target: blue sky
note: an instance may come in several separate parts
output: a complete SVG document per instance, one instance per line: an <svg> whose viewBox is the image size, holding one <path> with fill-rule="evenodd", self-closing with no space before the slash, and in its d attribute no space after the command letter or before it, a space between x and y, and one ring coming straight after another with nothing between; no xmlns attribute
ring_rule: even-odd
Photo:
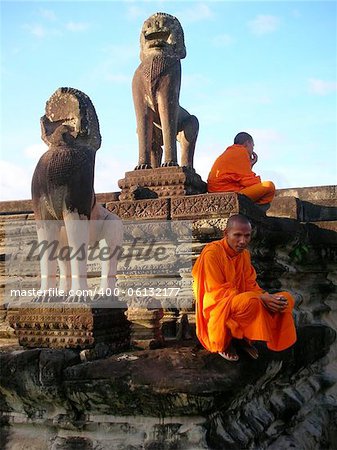
<svg viewBox="0 0 337 450"><path fill-rule="evenodd" d="M138 154L135 117L131 92L132 76L139 63L139 34L144 20L156 11L171 13L179 19L184 29L187 57L182 62L181 105L199 119L200 127L195 156L195 168L205 181L214 159L231 143L237 131L248 131L253 135L259 160L253 169L265 180L273 180L278 188L336 184L337 174L336 130L336 3L332 1L244 1L190 1L186 2L160 1L11 1L1 0L1 200L30 198L30 182L35 165L46 148L41 141L39 119L44 113L45 102L59 86L75 87L90 96L99 118L102 137L102 146L96 155L95 192L118 191L118 180L137 164Z"/></svg>

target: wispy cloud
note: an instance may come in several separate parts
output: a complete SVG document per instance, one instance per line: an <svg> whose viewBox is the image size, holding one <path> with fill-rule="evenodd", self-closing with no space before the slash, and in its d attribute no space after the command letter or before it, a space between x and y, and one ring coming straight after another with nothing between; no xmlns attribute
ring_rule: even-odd
<svg viewBox="0 0 337 450"><path fill-rule="evenodd" d="M250 129L249 131L254 137L255 141L260 141L266 143L281 142L284 138L284 136L278 131L274 129L261 128L257 128L255 129Z"/></svg>
<svg viewBox="0 0 337 450"><path fill-rule="evenodd" d="M190 74L185 74L182 78L182 88L185 89L199 89L205 87L205 86L210 84L210 79L203 74L199 73L194 73Z"/></svg>
<svg viewBox="0 0 337 450"><path fill-rule="evenodd" d="M46 19L51 21L55 21L57 17L54 11L47 9L41 9L40 11L40 15Z"/></svg>
<svg viewBox="0 0 337 450"><path fill-rule="evenodd" d="M214 37L213 37L211 41L214 46L217 47L226 47L232 44L234 41L233 37L227 34L222 34Z"/></svg>
<svg viewBox="0 0 337 450"><path fill-rule="evenodd" d="M100 193L116 191L120 191L120 188L118 186L118 180L116 176L112 181L111 175L112 173L119 174L121 179L124 173L130 170L130 162L119 159L112 158L111 156L101 155L96 161L95 174L95 192ZM111 149L111 154L122 154L126 150L122 147L117 146ZM133 164L136 165L136 162Z"/></svg>
<svg viewBox="0 0 337 450"><path fill-rule="evenodd" d="M226 88L221 91L221 95L225 98L234 98L236 103L243 102L249 104L259 104L266 105L272 103L272 98L271 89L264 83L251 83L247 84L236 85Z"/></svg>
<svg viewBox="0 0 337 450"><path fill-rule="evenodd" d="M25 29L31 34L36 37L39 38L43 38L46 36L47 32L46 28L41 25L37 24L32 25L26 24L22 27Z"/></svg>
<svg viewBox="0 0 337 450"><path fill-rule="evenodd" d="M309 91L310 93L323 96L331 93L336 91L337 89L337 82L331 81L327 81L319 79L314 79L312 78L308 80L309 87Z"/></svg>
<svg viewBox="0 0 337 450"><path fill-rule="evenodd" d="M126 84L130 85L132 77L128 75L120 73L118 74L106 73L105 78L106 81L115 83Z"/></svg>
<svg viewBox="0 0 337 450"><path fill-rule="evenodd" d="M1 200L9 200L26 199L31 197L30 188L32 173L25 167L20 166L4 160L0 162L2 170L0 181L0 188Z"/></svg>
<svg viewBox="0 0 337 450"><path fill-rule="evenodd" d="M33 159L37 161L43 153L45 153L48 149L47 145L43 143L37 143L39 144L34 144L30 145L23 150L24 155L30 159Z"/></svg>
<svg viewBox="0 0 337 450"><path fill-rule="evenodd" d="M262 162L266 159L275 158L275 146L281 144L285 141L286 137L277 130L272 128L253 128L245 130L253 136L257 154L262 157Z"/></svg>
<svg viewBox="0 0 337 450"><path fill-rule="evenodd" d="M88 23L82 22L77 22L69 21L65 26L65 27L68 31L75 32L82 32L87 30L90 26Z"/></svg>
<svg viewBox="0 0 337 450"><path fill-rule="evenodd" d="M248 26L253 34L257 35L261 35L268 34L274 32L279 28L281 21L279 17L270 15L257 15L253 20L248 22Z"/></svg>
<svg viewBox="0 0 337 450"><path fill-rule="evenodd" d="M145 21L146 15L144 8L141 7L136 5L132 5L127 8L127 12L126 15L128 19L133 20L141 18L143 18Z"/></svg>
<svg viewBox="0 0 337 450"><path fill-rule="evenodd" d="M134 58L138 56L139 52L138 46L134 44L130 44L126 43L126 44L121 43L119 44L115 44L109 45L103 48L102 52L107 55L106 58L109 63L113 62L115 65L117 61L119 65L130 61L134 60Z"/></svg>
<svg viewBox="0 0 337 450"><path fill-rule="evenodd" d="M52 36L61 36L63 33L68 32L74 33L83 32L89 29L91 25L86 22L80 22L70 21L65 24L60 23L56 20L56 16L53 16L53 11L45 11L40 14L47 20L43 21L41 20L42 23L28 24L24 24L23 27L29 33L35 37L41 39ZM55 26L51 28L49 22L53 20ZM48 20L48 22L45 21Z"/></svg>
<svg viewBox="0 0 337 450"><path fill-rule="evenodd" d="M211 19L214 15L214 14L209 5L205 3L200 3L196 4L192 3L190 7L184 9L177 12L174 16L178 17L183 26L188 23L196 22Z"/></svg>

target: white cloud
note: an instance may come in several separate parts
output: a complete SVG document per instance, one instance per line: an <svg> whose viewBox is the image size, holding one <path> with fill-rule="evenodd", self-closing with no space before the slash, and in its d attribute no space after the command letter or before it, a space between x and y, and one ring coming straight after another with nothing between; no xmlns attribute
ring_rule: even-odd
<svg viewBox="0 0 337 450"><path fill-rule="evenodd" d="M26 24L22 27L26 30L32 35L40 39L44 38L48 36L58 36L63 35L61 31L55 28L45 27L39 24Z"/></svg>
<svg viewBox="0 0 337 450"><path fill-rule="evenodd" d="M263 167L264 161L269 160L273 157L275 160L275 150L280 148L280 145L284 142L285 138L280 132L275 129L269 128L252 128L245 130L253 137L255 144L255 150L259 157L260 166Z"/></svg>
<svg viewBox="0 0 337 450"><path fill-rule="evenodd" d="M127 8L127 18L132 20L142 18L145 20L144 18L146 18L146 14L143 8L142 8L138 6L131 6Z"/></svg>
<svg viewBox="0 0 337 450"><path fill-rule="evenodd" d="M33 144L27 147L23 150L24 155L28 157L30 159L36 160L36 163L40 157L41 157L43 153L45 153L48 149L47 145L43 143L38 143L40 144Z"/></svg>
<svg viewBox="0 0 337 450"><path fill-rule="evenodd" d="M269 143L282 141L284 137L277 130L273 129L268 129L259 128L255 129L250 129L249 133L253 135L255 141L260 141Z"/></svg>
<svg viewBox="0 0 337 450"><path fill-rule="evenodd" d="M198 73L191 73L189 74L183 75L182 80L182 90L189 89L202 89L206 86L210 84L210 80L204 74Z"/></svg>
<svg viewBox="0 0 337 450"><path fill-rule="evenodd" d="M258 15L252 21L248 22L248 25L253 34L260 35L271 33L275 31L279 28L280 24L280 20L278 17L270 15Z"/></svg>
<svg viewBox="0 0 337 450"><path fill-rule="evenodd" d="M205 3L200 3L196 4L192 3L192 6L183 10L181 10L174 15L178 18L182 25L183 26L188 23L200 21L207 20L213 17L213 13L209 6Z"/></svg>
<svg viewBox="0 0 337 450"><path fill-rule="evenodd" d="M303 17L302 16L301 12L297 9L293 9L291 13L292 17L297 18Z"/></svg>
<svg viewBox="0 0 337 450"><path fill-rule="evenodd" d="M46 9L41 9L40 11L40 15L45 18L51 21L55 21L56 19L56 15L54 11Z"/></svg>
<svg viewBox="0 0 337 450"><path fill-rule="evenodd" d="M89 27L90 26L88 23L82 22L77 22L69 21L65 26L65 27L68 31L75 32L81 32L86 31Z"/></svg>
<svg viewBox="0 0 337 450"><path fill-rule="evenodd" d="M216 35L212 40L212 44L217 47L225 47L231 45L234 41L233 37L227 34Z"/></svg>
<svg viewBox="0 0 337 450"><path fill-rule="evenodd" d="M30 187L31 185L32 172L32 168L23 167L4 160L0 162L1 167L0 188L0 192L1 200L8 200L29 199L31 195Z"/></svg>
<svg viewBox="0 0 337 450"><path fill-rule="evenodd" d="M119 73L119 74L106 73L105 78L105 80L111 82L115 83L126 84L130 85L131 81L131 76Z"/></svg>
<svg viewBox="0 0 337 450"><path fill-rule="evenodd" d="M129 161L113 159L110 155L108 158L105 154L104 156L97 157L95 167L95 180L94 184L96 193L116 192L121 190L118 186L118 179L124 178L125 172L132 170L136 164L136 160L131 167ZM108 151L111 151L111 153L120 154L126 153L124 148L114 148Z"/></svg>
<svg viewBox="0 0 337 450"><path fill-rule="evenodd" d="M139 49L138 45L132 44L124 44L114 44L106 46L102 51L106 54L108 59L106 60L105 64L113 64L114 66L118 65L119 66L124 63L127 63L134 60L139 54Z"/></svg>
<svg viewBox="0 0 337 450"><path fill-rule="evenodd" d="M252 105L252 104L265 105L272 103L272 96L270 88L264 83L252 83L250 84L237 85L235 86L226 88L221 91L221 95L225 98L233 98L237 104L241 102Z"/></svg>
<svg viewBox="0 0 337 450"><path fill-rule="evenodd" d="M31 25L27 24L25 25L24 26L24 30L25 29L31 34L36 37L40 38L44 38L46 36L47 32L45 28L41 25L37 24L35 25Z"/></svg>
<svg viewBox="0 0 337 450"><path fill-rule="evenodd" d="M309 86L309 92L313 94L322 95L326 95L337 90L337 82L321 80L319 79L310 79L308 80Z"/></svg>

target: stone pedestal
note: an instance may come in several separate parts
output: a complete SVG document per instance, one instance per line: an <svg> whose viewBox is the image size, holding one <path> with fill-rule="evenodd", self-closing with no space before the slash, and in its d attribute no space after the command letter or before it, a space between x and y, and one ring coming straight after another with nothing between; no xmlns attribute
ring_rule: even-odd
<svg viewBox="0 0 337 450"><path fill-rule="evenodd" d="M66 306L59 304L28 304L17 308L11 307L8 312L7 317L9 324L13 327L21 345L28 348L45 347L57 349L65 348L84 349L94 348L99 344L106 344L109 349L109 354L127 349L130 343L130 325L125 314L126 308L117 307L111 308L98 307L88 304L79 304Z"/></svg>
<svg viewBox="0 0 337 450"><path fill-rule="evenodd" d="M119 198L121 201L126 200L134 200L164 197L180 196L197 194L201 194L207 192L207 185L195 171L194 169L190 168L175 166L170 167L162 167L154 169L147 169L137 170L125 173L125 178L120 180L118 184L122 191Z"/></svg>
<svg viewBox="0 0 337 450"><path fill-rule="evenodd" d="M127 314L128 319L131 323L131 343L136 346L146 349L150 348L150 349L162 347L164 343L160 320L163 318L163 309L157 309L151 310L140 308L129 308Z"/></svg>

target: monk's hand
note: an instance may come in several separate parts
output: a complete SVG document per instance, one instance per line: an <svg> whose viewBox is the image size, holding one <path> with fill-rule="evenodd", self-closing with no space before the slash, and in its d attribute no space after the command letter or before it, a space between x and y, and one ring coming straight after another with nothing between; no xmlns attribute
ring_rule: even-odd
<svg viewBox="0 0 337 450"><path fill-rule="evenodd" d="M258 155L254 152L252 152L251 159L251 167L253 167L255 163L256 163L258 159Z"/></svg>
<svg viewBox="0 0 337 450"><path fill-rule="evenodd" d="M274 295L267 293L263 293L265 294L261 294L260 298L263 304L267 310L274 313L278 312L282 312L287 308L288 304L287 300L283 297L279 295Z"/></svg>

